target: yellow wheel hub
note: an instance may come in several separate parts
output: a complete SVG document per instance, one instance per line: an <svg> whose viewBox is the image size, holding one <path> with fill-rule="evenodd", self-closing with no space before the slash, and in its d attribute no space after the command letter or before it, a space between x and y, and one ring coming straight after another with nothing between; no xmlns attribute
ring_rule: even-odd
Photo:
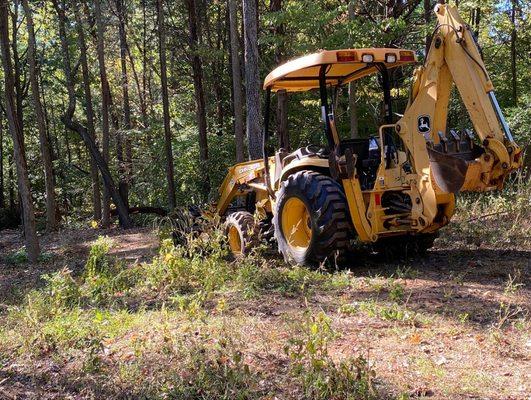
<svg viewBox="0 0 531 400"><path fill-rule="evenodd" d="M304 202L296 197L292 197L287 200L282 209L281 224L282 222L282 232L289 245L297 250L304 250L308 248L310 244L312 236L311 221L310 214Z"/></svg>
<svg viewBox="0 0 531 400"><path fill-rule="evenodd" d="M231 225L228 230L228 240L230 248L233 254L237 255L241 255L242 253L242 242L239 231L238 230L235 225Z"/></svg>

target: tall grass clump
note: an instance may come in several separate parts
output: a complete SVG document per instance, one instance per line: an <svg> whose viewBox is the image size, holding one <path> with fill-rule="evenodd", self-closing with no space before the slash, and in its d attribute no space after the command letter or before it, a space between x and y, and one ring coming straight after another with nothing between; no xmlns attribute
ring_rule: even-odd
<svg viewBox="0 0 531 400"><path fill-rule="evenodd" d="M457 195L456 214L453 221L449 226L442 238L450 243L455 240L464 240L468 243L498 245L529 245L531 234L531 181L521 174L507 181L503 190L484 193L464 193Z"/></svg>

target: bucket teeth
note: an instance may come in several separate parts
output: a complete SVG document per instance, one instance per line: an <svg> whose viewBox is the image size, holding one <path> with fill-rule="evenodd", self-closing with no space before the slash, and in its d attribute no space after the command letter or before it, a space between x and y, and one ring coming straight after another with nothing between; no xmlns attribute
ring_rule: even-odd
<svg viewBox="0 0 531 400"><path fill-rule="evenodd" d="M448 140L445 135L442 131L439 131L438 134L439 140L442 148L442 152L447 153L448 151Z"/></svg>
<svg viewBox="0 0 531 400"><path fill-rule="evenodd" d="M469 144L470 150L472 150L474 146L474 141L475 137L474 133L470 130L468 129L462 130L463 140Z"/></svg>
<svg viewBox="0 0 531 400"><path fill-rule="evenodd" d="M448 152L460 152L460 137L459 133L455 130L450 130L450 151Z"/></svg>
<svg viewBox="0 0 531 400"><path fill-rule="evenodd" d="M455 155L461 158L470 159L467 153L472 153L476 154L481 149L475 144L474 140L475 136L471 130L466 129L464 130L450 130L447 135L440 131L437 134L439 139L439 143L433 143L433 141L427 141L427 147L435 150L440 153L445 153L451 155Z"/></svg>

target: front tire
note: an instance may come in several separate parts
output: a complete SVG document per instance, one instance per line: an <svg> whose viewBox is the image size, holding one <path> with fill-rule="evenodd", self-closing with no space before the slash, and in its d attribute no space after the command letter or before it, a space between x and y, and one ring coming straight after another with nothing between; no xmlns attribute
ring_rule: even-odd
<svg viewBox="0 0 531 400"><path fill-rule="evenodd" d="M237 258L248 254L251 249L255 246L258 238L258 232L254 217L251 213L244 211L231 213L226 219L225 224L225 232L230 250L233 256Z"/></svg>
<svg viewBox="0 0 531 400"><path fill-rule="evenodd" d="M342 187L335 181L329 177L313 171L298 171L282 183L278 192L273 221L279 251L283 254L285 260L290 263L313 266L317 266L328 259L332 260L347 249L353 232L349 218L347 202Z"/></svg>

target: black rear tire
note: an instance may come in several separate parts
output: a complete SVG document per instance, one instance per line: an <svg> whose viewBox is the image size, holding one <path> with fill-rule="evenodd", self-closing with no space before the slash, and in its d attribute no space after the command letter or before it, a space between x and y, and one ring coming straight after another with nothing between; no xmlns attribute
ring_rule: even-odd
<svg viewBox="0 0 531 400"><path fill-rule="evenodd" d="M350 220L347 202L342 188L339 183L325 175L312 171L298 171L290 176L282 183L278 192L273 221L279 251L287 263L311 266L318 266L326 260L333 261L348 249L350 241L353 236L353 230ZM307 225L304 229L310 232L307 245L299 246L286 234L289 227L283 226L283 215L290 207L285 205L293 198L300 200L307 209L308 220L300 222ZM284 221L289 217L284 216Z"/></svg>

